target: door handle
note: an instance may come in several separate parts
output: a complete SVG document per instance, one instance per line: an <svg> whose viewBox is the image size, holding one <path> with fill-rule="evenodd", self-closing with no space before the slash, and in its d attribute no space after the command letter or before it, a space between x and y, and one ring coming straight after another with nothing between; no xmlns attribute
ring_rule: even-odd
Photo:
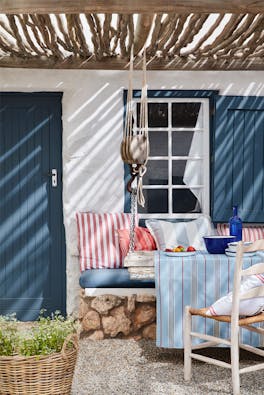
<svg viewBox="0 0 264 395"><path fill-rule="evenodd" d="M51 183L52 187L55 187L53 188L57 187L57 169L53 168L51 171Z"/></svg>

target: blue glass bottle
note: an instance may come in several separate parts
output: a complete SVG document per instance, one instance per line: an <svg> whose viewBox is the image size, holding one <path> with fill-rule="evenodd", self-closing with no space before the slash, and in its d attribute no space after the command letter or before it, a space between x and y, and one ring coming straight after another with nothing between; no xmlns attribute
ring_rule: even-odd
<svg viewBox="0 0 264 395"><path fill-rule="evenodd" d="M234 236L236 237L235 241L239 241L242 240L242 221L240 217L238 217L238 206L236 205L234 206L233 207L233 215L229 220L229 229L230 235Z"/></svg>

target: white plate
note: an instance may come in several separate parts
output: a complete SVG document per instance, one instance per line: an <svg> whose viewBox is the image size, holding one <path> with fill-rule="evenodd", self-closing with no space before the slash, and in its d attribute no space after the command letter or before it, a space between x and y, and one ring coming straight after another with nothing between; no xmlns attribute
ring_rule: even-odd
<svg viewBox="0 0 264 395"><path fill-rule="evenodd" d="M165 250L165 255L169 256L170 257L186 257L190 256L195 255L196 251L184 252L166 252Z"/></svg>
<svg viewBox="0 0 264 395"><path fill-rule="evenodd" d="M225 253L226 255L231 257L235 257L236 256L236 252L231 251L227 249L226 248ZM255 252L245 252L244 255L246 257L251 257L255 255L257 253Z"/></svg>
<svg viewBox="0 0 264 395"><path fill-rule="evenodd" d="M234 242L232 243L228 243L228 250L231 252L236 252L238 244L238 242ZM252 244L252 242L244 242L244 246L248 246Z"/></svg>

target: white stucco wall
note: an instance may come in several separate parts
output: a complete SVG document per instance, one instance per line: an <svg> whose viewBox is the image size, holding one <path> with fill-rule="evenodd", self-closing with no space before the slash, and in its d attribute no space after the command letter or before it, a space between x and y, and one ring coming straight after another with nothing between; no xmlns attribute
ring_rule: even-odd
<svg viewBox="0 0 264 395"><path fill-rule="evenodd" d="M122 133L123 111L123 89L127 87L127 71L58 70L0 69L0 91L59 91L63 92L63 197L67 250L67 310L69 314L77 308L79 285L78 286L79 271L78 259L74 256L77 252L77 241L76 226L74 218L76 211L123 211L123 165L120 158L119 150ZM264 72L224 72L154 71L148 73L148 89L218 89L222 95L264 95ZM140 88L141 78L141 72L135 72L134 88Z"/></svg>

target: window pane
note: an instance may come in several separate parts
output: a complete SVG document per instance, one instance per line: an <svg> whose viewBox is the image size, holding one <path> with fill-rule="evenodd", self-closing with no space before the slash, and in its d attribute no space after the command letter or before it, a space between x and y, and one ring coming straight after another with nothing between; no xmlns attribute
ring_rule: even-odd
<svg viewBox="0 0 264 395"><path fill-rule="evenodd" d="M177 132L172 132L172 155L175 156L188 156L189 154L190 149L193 136L193 131L179 131Z"/></svg>
<svg viewBox="0 0 264 395"><path fill-rule="evenodd" d="M197 122L198 117L200 108L201 107L201 103L189 103L185 102L187 103L172 103L172 126L175 127L195 127Z"/></svg>
<svg viewBox="0 0 264 395"><path fill-rule="evenodd" d="M161 131L151 131L149 132L150 150L150 156L167 156L168 154L168 132L164 131L160 132Z"/></svg>
<svg viewBox="0 0 264 395"><path fill-rule="evenodd" d="M144 189L145 205L145 207L138 206L138 212L141 213L167 213L168 211L168 190L166 189L158 189L152 190L148 189Z"/></svg>
<svg viewBox="0 0 264 395"><path fill-rule="evenodd" d="M172 162L172 184L175 185L193 185L191 186L203 184L202 183L202 161L200 160L175 160L173 161Z"/></svg>
<svg viewBox="0 0 264 395"><path fill-rule="evenodd" d="M168 162L165 160L149 160L147 164L147 171L143 178L143 184L146 185L168 185Z"/></svg>
<svg viewBox="0 0 264 395"><path fill-rule="evenodd" d="M148 103L148 123L149 127L167 127L168 125L168 104L166 103ZM139 127L140 111L140 103L137 103L137 127Z"/></svg>
<svg viewBox="0 0 264 395"><path fill-rule="evenodd" d="M194 193L189 189L174 189L173 192L173 213L185 213L189 212L196 213L200 213L201 211L201 206L198 199L201 191L193 189ZM194 195L195 192L197 196Z"/></svg>
<svg viewBox="0 0 264 395"><path fill-rule="evenodd" d="M203 131L173 131L172 134L172 156L203 156Z"/></svg>

